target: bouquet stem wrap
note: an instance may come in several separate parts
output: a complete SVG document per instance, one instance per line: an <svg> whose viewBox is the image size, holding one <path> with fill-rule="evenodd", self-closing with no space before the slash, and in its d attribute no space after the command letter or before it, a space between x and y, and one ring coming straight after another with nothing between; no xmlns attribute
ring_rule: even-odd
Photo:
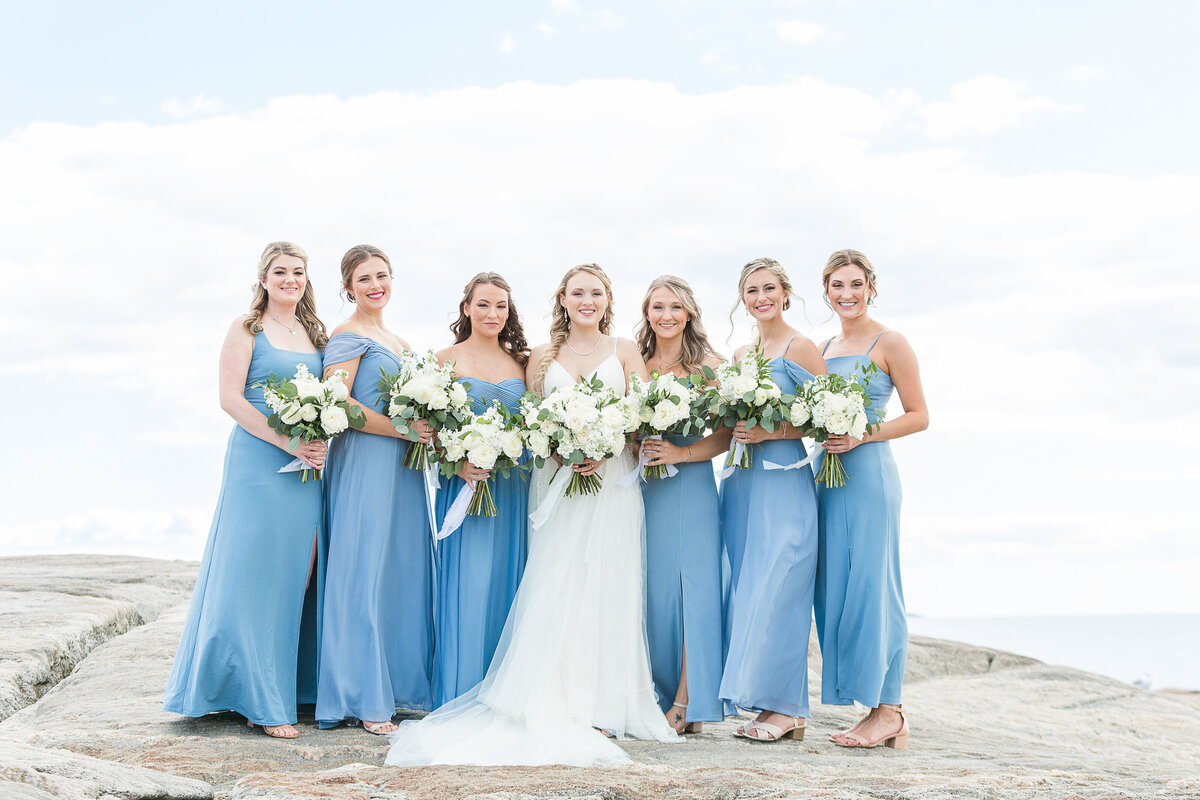
<svg viewBox="0 0 1200 800"><path fill-rule="evenodd" d="M649 458L643 449L639 453L639 459L636 467L619 480L619 485L623 487L632 486L639 478L643 481L650 477L658 478L673 477L678 474L678 469L672 464L648 466ZM643 437L647 439L663 440L663 436L659 434Z"/></svg>

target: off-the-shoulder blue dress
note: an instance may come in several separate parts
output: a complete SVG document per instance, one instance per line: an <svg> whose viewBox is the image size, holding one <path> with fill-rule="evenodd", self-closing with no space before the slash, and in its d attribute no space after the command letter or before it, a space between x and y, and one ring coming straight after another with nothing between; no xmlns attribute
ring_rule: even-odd
<svg viewBox="0 0 1200 800"><path fill-rule="evenodd" d="M348 718L375 721L387 720L400 708L424 710L432 709L433 601L433 542L423 473L401 466L408 441L349 429L333 442L326 472L328 547L321 626L321 648L316 717L324 728ZM332 365L360 358L350 394L354 400L384 414L388 398L377 390L381 367L393 375L401 368L397 356L375 340L354 333L340 333L331 338L325 350L325 364Z"/></svg>
<svg viewBox="0 0 1200 800"><path fill-rule="evenodd" d="M818 487L820 541L815 608L823 659L821 692L823 704L849 705L853 700L872 708L882 703L900 704L908 641L906 615L900 574L899 535L901 484L889 442L866 442L839 456L846 473L846 486L834 488ZM872 404L867 415L873 424L890 399L894 387L889 376L881 370L870 377L867 391ZM877 337L865 354L825 358L830 372L847 376L868 366Z"/></svg>
<svg viewBox="0 0 1200 800"><path fill-rule="evenodd" d="M238 424L228 439L220 494L189 609L164 696L164 710L195 717L214 711L233 710L255 723L269 726L296 723L297 703L312 703L316 653L312 641L301 642L302 617L315 535L323 517L321 481L301 482L297 473L278 473L294 456L252 435ZM281 379L291 378L301 362L316 376L322 372L322 354L276 349L261 331L256 334L243 396L259 411L268 416L262 389L251 387L273 375ZM316 630L310 619L303 629L310 640ZM298 670L299 653L306 655Z"/></svg>
<svg viewBox="0 0 1200 800"><path fill-rule="evenodd" d="M435 702L438 707L474 687L484 678L502 632L525 565L527 549L526 534L529 490L528 473L512 469L507 477L494 472L491 489L498 516L467 516L459 529L437 543L436 637L434 682ZM526 385L518 377L494 383L473 377L465 377L475 413L482 413L496 401L509 410L516 410ZM465 483L459 478L442 479L437 501L437 521L440 528L447 512Z"/></svg>
<svg viewBox="0 0 1200 800"><path fill-rule="evenodd" d="M721 528L731 572L727 613L728 649L720 691L721 698L749 711L769 710L790 716L809 717L807 662L817 556L817 512L813 473L808 467L790 470L766 470L766 461L785 466L802 460L806 451L800 438L754 444L752 468L736 470L721 483ZM771 361L771 375L785 393L793 393L798 385L814 377L808 371L782 356Z"/></svg>

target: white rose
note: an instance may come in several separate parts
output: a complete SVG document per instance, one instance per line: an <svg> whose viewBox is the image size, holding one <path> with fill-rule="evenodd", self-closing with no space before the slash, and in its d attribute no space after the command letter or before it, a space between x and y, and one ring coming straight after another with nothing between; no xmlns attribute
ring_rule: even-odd
<svg viewBox="0 0 1200 800"><path fill-rule="evenodd" d="M462 442L456 438L448 438L444 440L441 440L444 452L444 457L448 462L453 463L460 461L465 457L465 448Z"/></svg>
<svg viewBox="0 0 1200 800"><path fill-rule="evenodd" d="M323 389L321 382L310 376L302 378L298 377L293 380L299 398L315 397L320 395Z"/></svg>
<svg viewBox="0 0 1200 800"><path fill-rule="evenodd" d="M548 436L539 431L529 431L526 435L526 440L532 453L541 458L548 458L550 454L550 440Z"/></svg>
<svg viewBox="0 0 1200 800"><path fill-rule="evenodd" d="M514 461L518 460L524 452L524 443L518 431L506 431L501 436L502 447L505 456Z"/></svg>
<svg viewBox="0 0 1200 800"><path fill-rule="evenodd" d="M796 402L792 404L789 413L789 420L793 426L800 428L804 427L811 417L808 407L803 402Z"/></svg>
<svg viewBox="0 0 1200 800"><path fill-rule="evenodd" d="M321 424L324 431L328 434L335 435L345 430L349 425L346 412L338 406L333 406L323 410L320 416Z"/></svg>
<svg viewBox="0 0 1200 800"><path fill-rule="evenodd" d="M412 399L415 402L422 405L428 404L435 390L431 382L423 376L418 376L405 383L401 388L401 394Z"/></svg>
<svg viewBox="0 0 1200 800"><path fill-rule="evenodd" d="M865 414L857 414L852 421L849 435L856 439L861 440L866 433L867 419Z"/></svg>
<svg viewBox="0 0 1200 800"><path fill-rule="evenodd" d="M460 383L453 383L449 389L450 397L450 402L456 407L461 407L467 404L469 397L467 392Z"/></svg>
<svg viewBox="0 0 1200 800"><path fill-rule="evenodd" d="M450 403L450 398L448 392L444 390L435 390L427 402L427 407L433 410L441 410L447 408Z"/></svg>
<svg viewBox="0 0 1200 800"><path fill-rule="evenodd" d="M302 407L300 403L296 402L292 402L285 406L280 414L281 419L285 424L292 425L302 420Z"/></svg>
<svg viewBox="0 0 1200 800"><path fill-rule="evenodd" d="M470 450L470 461L477 467L484 470L490 470L494 466L496 461L500 454L498 448L490 441L485 441Z"/></svg>
<svg viewBox="0 0 1200 800"><path fill-rule="evenodd" d="M626 411L622 408L620 404L612 404L605 407L601 412L600 416L606 426L613 429L619 429L624 430L627 419Z"/></svg>
<svg viewBox="0 0 1200 800"><path fill-rule="evenodd" d="M345 401L349 396L349 389L342 379L331 379L325 382L325 387L332 399L336 402Z"/></svg>
<svg viewBox="0 0 1200 800"><path fill-rule="evenodd" d="M765 387L759 386L754 393L753 404L756 406L760 406L764 405L769 401L770 397L768 389Z"/></svg>
<svg viewBox="0 0 1200 800"><path fill-rule="evenodd" d="M836 435L844 435L848 433L850 429L850 419L844 414L835 412L829 416L824 427L829 432Z"/></svg>
<svg viewBox="0 0 1200 800"><path fill-rule="evenodd" d="M319 413L317 405L307 403L302 405L301 410L301 418L306 422L311 422L317 419Z"/></svg>
<svg viewBox="0 0 1200 800"><path fill-rule="evenodd" d="M665 430L677 421L677 406L667 399L663 399L655 406L652 420L650 422L651 426L660 431Z"/></svg>

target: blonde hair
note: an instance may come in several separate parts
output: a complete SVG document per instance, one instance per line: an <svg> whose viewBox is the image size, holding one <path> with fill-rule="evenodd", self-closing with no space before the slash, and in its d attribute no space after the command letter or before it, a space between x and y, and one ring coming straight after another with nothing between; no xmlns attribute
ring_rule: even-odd
<svg viewBox="0 0 1200 800"><path fill-rule="evenodd" d="M299 258L304 266L306 277L308 273L308 257L305 251L291 242L279 241L268 244L262 253L257 269L257 280L254 284L250 310L242 325L253 335L263 331L262 319L268 304L268 295L263 283L273 261L281 255L285 255ZM325 326L316 314L315 297L311 280L307 280L304 290L296 308L295 315L316 348L322 349L328 341L328 336Z"/></svg>
<svg viewBox="0 0 1200 800"><path fill-rule="evenodd" d="M843 267L848 266L856 266L862 270L866 279L868 294L868 304L873 304L873 300L877 293L876 284L876 273L872 264L862 252L851 249L845 249L834 252L829 258L822 272L822 282L824 294L824 300L827 306L833 307L828 298L828 289L832 274Z"/></svg>
<svg viewBox="0 0 1200 800"><path fill-rule="evenodd" d="M772 258L762 257L750 261L742 268L738 283L738 299L728 315L731 326L730 339L734 331L733 314L743 303L742 295L749 276L756 271L764 269L775 275L783 289L788 295L783 304L782 310L787 311L790 307L790 302L792 291L792 285L784 269L779 262Z"/></svg>
<svg viewBox="0 0 1200 800"><path fill-rule="evenodd" d="M666 288L675 294L689 318L682 331L682 347L680 364L689 374L698 373L706 357L718 355L710 344L701 321L701 311L690 285L682 279L671 275L664 275L655 279L648 288L641 307L641 319L635 331L635 340L644 360L648 361L656 352L657 338L648 322L648 313L652 295L658 288Z"/></svg>
<svg viewBox="0 0 1200 800"><path fill-rule="evenodd" d="M498 339L503 350L523 367L527 365L529 358L529 349L516 307L512 300L510 287L503 277L493 272L481 272L474 276L464 288L464 293L459 305L459 318L449 326L451 331L455 336L455 344L464 342L471 336L472 330L470 319L464 308L472 301L475 289L481 285L492 285L506 292L508 300L508 315L503 329L499 332Z"/></svg>
<svg viewBox="0 0 1200 800"><path fill-rule="evenodd" d="M581 272L587 272L600 280L607 296L607 306L599 322L599 330L601 334L609 334L613 315L613 299L611 283L607 275L599 265L592 263L575 266L566 272L552 298L552 318L550 330L550 341L535 370L530 388L540 393L542 390L544 377L570 331L570 318L566 308L561 305L561 297L565 294L570 278Z"/></svg>
<svg viewBox="0 0 1200 800"><path fill-rule="evenodd" d="M344 255L341 261L340 270L342 285L341 291L351 303L355 303L356 299L350 292L349 287L355 268L373 256L387 264L389 275L392 274L392 266L386 254L379 248L372 245L361 244L350 248Z"/></svg>

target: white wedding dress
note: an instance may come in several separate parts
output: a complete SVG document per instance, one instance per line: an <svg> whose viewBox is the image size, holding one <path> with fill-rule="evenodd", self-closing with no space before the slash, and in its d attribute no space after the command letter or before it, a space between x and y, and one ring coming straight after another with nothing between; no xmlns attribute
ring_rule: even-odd
<svg viewBox="0 0 1200 800"><path fill-rule="evenodd" d="M683 741L667 723L655 699L645 636L644 562L644 511L638 486L622 487L618 481L636 465L627 450L604 462L597 473L603 479L599 494L560 498L541 527L530 526L527 564L492 663L483 681L469 692L417 721L401 723L385 762L398 767L437 764L610 766L631 762L623 750L595 728L602 728L618 736L670 742ZM550 482L559 468L551 462L533 475L529 508L536 511L550 492ZM615 352L595 369L604 384L623 394L626 385L623 370ZM543 380L547 393L574 380L556 360Z"/></svg>

